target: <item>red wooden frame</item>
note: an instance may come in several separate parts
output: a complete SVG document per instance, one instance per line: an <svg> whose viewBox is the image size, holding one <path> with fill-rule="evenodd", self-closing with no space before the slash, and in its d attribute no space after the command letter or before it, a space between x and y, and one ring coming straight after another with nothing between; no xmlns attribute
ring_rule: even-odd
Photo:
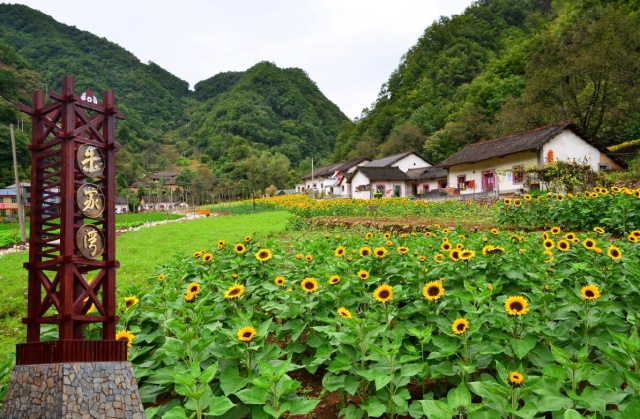
<svg viewBox="0 0 640 419"><path fill-rule="evenodd" d="M27 326L27 344L17 345L17 360L28 359L30 363L38 363L37 351L43 353L41 364L52 358L44 355L50 343L40 342L41 324L57 324L59 339L66 349L64 353L56 358L57 362L76 362L78 358L87 359L86 348L90 347L101 353L100 359L107 361L126 361L126 352L120 348L125 342L114 343L116 330L115 271L119 265L115 254L115 155L117 148L115 141L115 120L125 118L116 108L113 90L105 91L100 104L89 90L80 96L74 95L75 79L67 74L63 80L62 93L49 92L53 103L46 105L44 91L34 91L31 107L21 105L21 110L30 115L33 123L32 143L29 148L31 152L31 201L29 262L24 264L28 272L28 299L27 316L22 320ZM104 171L89 181L102 189L105 210L96 219L87 219L76 202L76 190L88 181L76 161L77 151L83 144L89 144L100 150L104 159ZM104 236L104 250L96 259L87 259L80 252L76 243L76 233L88 221L94 224ZM90 323L102 323L102 339L105 343L101 349L100 341L88 346L82 344L84 326ZM93 304L98 315L87 314ZM95 276L91 282L87 276ZM29 356L20 352L29 351ZM119 350L109 350L110 346Z"/></svg>

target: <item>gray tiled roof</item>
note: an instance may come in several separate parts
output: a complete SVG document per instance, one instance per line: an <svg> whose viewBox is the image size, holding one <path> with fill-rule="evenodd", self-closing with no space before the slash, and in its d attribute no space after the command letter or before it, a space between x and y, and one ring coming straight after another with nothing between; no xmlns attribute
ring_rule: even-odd
<svg viewBox="0 0 640 419"><path fill-rule="evenodd" d="M396 167L369 167L366 165L358 168L357 171L362 173L370 180L408 180L409 178L403 171Z"/></svg>
<svg viewBox="0 0 640 419"><path fill-rule="evenodd" d="M454 165L466 163L473 163L489 159L495 157L499 157L526 151L536 151L542 148L542 146L566 129L569 129L585 141L610 157L619 163L626 167L626 163L622 162L618 158L614 156L604 147L598 144L584 133L578 126L571 122L566 121L503 137L468 145L464 148L438 165L440 167L447 168Z"/></svg>
<svg viewBox="0 0 640 419"><path fill-rule="evenodd" d="M427 167L425 168L409 169L406 173L409 178L416 180L421 180L443 178L447 178L447 170L439 167Z"/></svg>

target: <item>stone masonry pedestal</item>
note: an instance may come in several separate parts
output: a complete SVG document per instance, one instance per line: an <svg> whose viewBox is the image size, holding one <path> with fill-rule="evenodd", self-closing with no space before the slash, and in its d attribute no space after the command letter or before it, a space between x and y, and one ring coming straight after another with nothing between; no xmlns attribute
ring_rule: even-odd
<svg viewBox="0 0 640 419"><path fill-rule="evenodd" d="M0 417L8 419L38 418L45 419L91 419L95 418L108 419L122 418L133 419L145 419L144 409L139 396L138 388L131 364L127 362L90 362L85 363L71 363L20 365L15 366L5 397L3 408L0 412Z"/></svg>

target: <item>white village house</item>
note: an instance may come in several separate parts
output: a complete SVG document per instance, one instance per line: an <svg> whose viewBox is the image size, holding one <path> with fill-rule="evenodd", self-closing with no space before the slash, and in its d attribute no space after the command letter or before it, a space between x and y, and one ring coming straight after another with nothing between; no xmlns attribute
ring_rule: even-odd
<svg viewBox="0 0 640 419"><path fill-rule="evenodd" d="M408 151L372 161L357 168L348 176L341 180L341 184L347 192L343 197L358 199L372 199L376 193L381 193L384 198L394 196L399 197L418 196L446 186L446 170L435 167L428 161L414 151Z"/></svg>
<svg viewBox="0 0 640 419"><path fill-rule="evenodd" d="M487 193L505 194L522 192L525 186L525 167L533 165L541 167L548 163L555 161L571 162L590 166L593 171L608 170L620 170L626 167L626 163L612 154L605 148L590 138L576 125L571 122L563 122L520 133L469 145L464 148L437 166L448 170L448 182L450 187L459 189L460 194Z"/></svg>
<svg viewBox="0 0 640 419"><path fill-rule="evenodd" d="M368 163L369 159L359 159L351 161L336 163L331 165L314 168L312 172L309 173L302 178L303 183L296 185L296 191L300 193L308 193L311 191L316 191L316 193L323 193L327 195L338 196L345 196L345 190L344 186L339 186L343 178L354 171L359 166Z"/></svg>

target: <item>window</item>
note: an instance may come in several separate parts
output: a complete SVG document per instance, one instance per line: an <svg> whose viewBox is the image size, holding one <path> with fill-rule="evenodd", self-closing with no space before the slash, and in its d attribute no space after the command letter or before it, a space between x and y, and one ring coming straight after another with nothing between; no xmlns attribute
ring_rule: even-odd
<svg viewBox="0 0 640 419"><path fill-rule="evenodd" d="M458 175L457 178L457 188L460 189L466 189L466 175Z"/></svg>
<svg viewBox="0 0 640 419"><path fill-rule="evenodd" d="M439 189L443 189L447 187L447 181L445 180L442 180L438 181L438 187Z"/></svg>
<svg viewBox="0 0 640 419"><path fill-rule="evenodd" d="M11 199L11 203L16 204L17 202L17 197L12 197Z"/></svg>
<svg viewBox="0 0 640 419"><path fill-rule="evenodd" d="M522 183L524 180L524 167L521 165L517 165L513 167L512 172L512 180L514 184L517 183Z"/></svg>
<svg viewBox="0 0 640 419"><path fill-rule="evenodd" d="M423 193L428 193L430 190L430 188L428 184L424 184L423 187Z"/></svg>
<svg viewBox="0 0 640 419"><path fill-rule="evenodd" d="M383 185L376 185L376 191L377 193L381 193L384 194L385 192L385 186Z"/></svg>

